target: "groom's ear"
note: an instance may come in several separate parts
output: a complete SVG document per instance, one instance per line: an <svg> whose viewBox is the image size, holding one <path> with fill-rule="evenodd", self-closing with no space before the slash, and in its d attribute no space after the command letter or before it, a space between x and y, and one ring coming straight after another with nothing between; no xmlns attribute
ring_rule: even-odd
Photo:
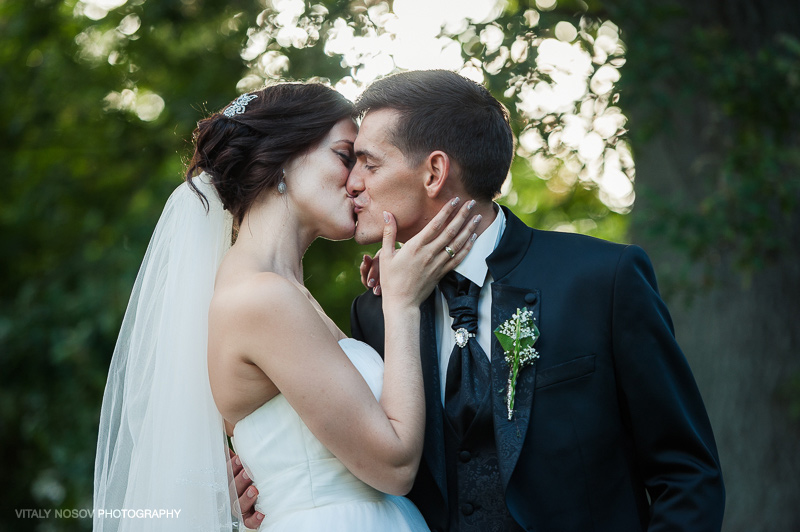
<svg viewBox="0 0 800 532"><path fill-rule="evenodd" d="M437 150L430 153L423 164L426 173L425 178L424 185L428 198L437 198L444 189L450 176L451 166L451 159L445 152Z"/></svg>

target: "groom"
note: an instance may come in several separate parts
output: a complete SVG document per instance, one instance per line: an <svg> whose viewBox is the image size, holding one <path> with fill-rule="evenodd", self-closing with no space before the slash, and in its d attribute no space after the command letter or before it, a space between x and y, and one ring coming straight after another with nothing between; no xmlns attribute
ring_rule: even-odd
<svg viewBox="0 0 800 532"><path fill-rule="evenodd" d="M447 70L400 73L374 82L356 104L364 115L355 145L357 162L347 182L359 216L355 240L363 244L381 241L384 210L394 213L400 242L414 236L450 198L475 199L474 213L483 215L472 251L455 270L460 276L444 280L422 307L421 347L427 414L423 459L410 496L433 531L473 532L530 530L540 532L720 531L724 505L724 492L716 446L704 406L688 365L675 340L669 315L658 293L654 274L646 254L637 246L625 246L578 235L530 229L511 212L494 204L513 158L513 139L505 108L481 86ZM535 345L538 357L519 371L512 410L508 403L509 367L493 331L524 307L540 333ZM355 299L352 309L352 335L383 351L384 329L378 278L366 280L374 289ZM250 510L257 493L252 485L240 499L248 526L259 524ZM240 495L248 481L237 476Z"/></svg>
<svg viewBox="0 0 800 532"><path fill-rule="evenodd" d="M358 217L356 240L363 245L381 240L384 209L395 214L400 242L412 237L451 197L476 200L474 212L482 215L477 242L457 271L461 276L458 293L441 285L422 307L421 349L427 408L425 447L419 473L409 497L420 509L432 530L465 531L708 531L720 531L724 505L724 491L716 447L706 411L688 365L675 340L669 314L658 293L652 267L643 250L582 236L533 230L493 201L508 173L513 153L513 139L505 109L481 86L447 70L400 73L372 83L356 104L364 115L355 146L357 161L348 182ZM539 356L518 373L513 411L507 407L509 367L493 331L521 308L527 308L541 335L534 344ZM382 352L384 332L380 297L369 291L353 301L352 334Z"/></svg>

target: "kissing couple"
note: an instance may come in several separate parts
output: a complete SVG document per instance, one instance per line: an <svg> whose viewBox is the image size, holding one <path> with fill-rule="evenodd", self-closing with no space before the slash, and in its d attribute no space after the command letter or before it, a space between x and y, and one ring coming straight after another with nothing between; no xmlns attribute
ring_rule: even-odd
<svg viewBox="0 0 800 532"><path fill-rule="evenodd" d="M700 393L677 342L648 257L641 249L584 236L536 230L494 202L509 171L515 147L507 111L484 87L448 70L402 72L374 82L353 105L334 90L315 83L282 83L240 96L221 112L200 121L194 135L195 151L183 183L168 200L137 277L112 361L102 407L95 472L94 508L161 508L182 510L176 519L94 519L94 530L232 530L239 509L244 525L264 531L657 531L720 531L725 492L715 442ZM368 290L353 302L350 339L327 315L304 285L302 256L316 237L339 240L353 237L361 244L383 242L377 258L365 256L360 273ZM226 432L237 454L231 459Z"/></svg>

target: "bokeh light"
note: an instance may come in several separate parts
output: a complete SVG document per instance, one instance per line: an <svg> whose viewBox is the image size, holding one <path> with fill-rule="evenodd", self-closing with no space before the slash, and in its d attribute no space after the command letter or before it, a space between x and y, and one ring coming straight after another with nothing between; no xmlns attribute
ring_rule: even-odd
<svg viewBox="0 0 800 532"><path fill-rule="evenodd" d="M326 6L306 0L265 0L265 8L250 29L240 55L250 69L236 84L240 91L253 90L267 81L291 77L290 50L320 46L326 55L337 58L347 74L329 82L349 99L356 99L370 82L397 71L440 68L455 71L481 84L489 77L506 81L505 95L525 125L519 134L517 156L527 160L532 171L555 193L566 193L576 185L598 189L598 196L609 209L622 213L630 211L635 197L633 186L635 171L630 149L623 140L627 119L616 104L616 88L626 53L617 26L610 21L596 22L561 20L549 28L540 28L541 12L555 10L557 0L535 0L536 9L525 10L520 21L525 33L512 34L495 22L507 6L506 0L404 0L368 2L364 8L350 9L350 15L332 18ZM136 14L128 14L115 29L103 31L92 26L76 37L81 59L90 62L119 62L121 43L136 38L142 23ZM132 86L107 94L105 108L130 112L145 122L157 119L164 108L164 99L153 92ZM75 15L100 20L127 0L79 0L75 5ZM513 183L505 189L509 204L514 202ZM128 64L132 72L138 67Z"/></svg>

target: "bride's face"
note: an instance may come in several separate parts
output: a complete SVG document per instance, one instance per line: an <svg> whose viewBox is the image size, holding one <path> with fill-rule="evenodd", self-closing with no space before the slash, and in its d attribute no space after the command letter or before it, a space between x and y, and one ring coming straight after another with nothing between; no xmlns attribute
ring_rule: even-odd
<svg viewBox="0 0 800 532"><path fill-rule="evenodd" d="M343 119L336 124L319 144L294 160L286 168L286 180L288 197L294 203L302 223L317 236L333 240L341 240L353 237L355 230L355 221L353 201L346 189L347 178L354 161L353 146L357 133L357 127L352 119Z"/></svg>

